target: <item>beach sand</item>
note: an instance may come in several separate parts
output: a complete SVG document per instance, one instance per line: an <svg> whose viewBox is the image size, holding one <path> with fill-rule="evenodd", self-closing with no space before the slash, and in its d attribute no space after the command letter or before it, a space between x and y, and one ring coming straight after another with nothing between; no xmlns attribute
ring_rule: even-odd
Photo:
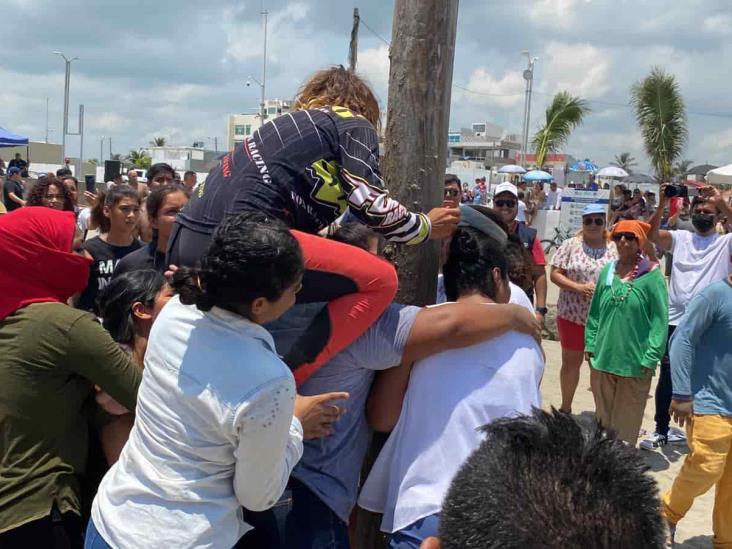
<svg viewBox="0 0 732 549"><path fill-rule="evenodd" d="M705 494L697 498L684 519L678 524L676 538L676 547L685 549L696 548L712 548L712 512L714 501L714 488ZM660 493L670 488L689 450L684 442L670 445L652 452L639 450L651 469L650 473L657 481ZM547 409L553 406L558 408L561 403L559 375L561 364L561 349L558 341L550 341L545 339L542 344L548 358L542 385L543 405ZM573 413L588 416L594 415L594 402L589 387L590 374L588 365L583 363L580 381L573 404ZM655 426L653 418L655 411L654 396L657 377L654 378L650 394L647 401L642 428L648 433L653 433ZM556 304L557 290L551 282L548 298L549 305ZM640 442L645 436L641 435Z"/></svg>

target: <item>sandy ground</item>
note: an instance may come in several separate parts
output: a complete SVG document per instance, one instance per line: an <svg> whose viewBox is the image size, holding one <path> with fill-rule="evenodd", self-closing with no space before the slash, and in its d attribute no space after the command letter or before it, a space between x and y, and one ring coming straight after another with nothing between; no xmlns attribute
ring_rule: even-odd
<svg viewBox="0 0 732 549"><path fill-rule="evenodd" d="M714 494L713 489L698 498L685 518L678 525L676 537L677 547L686 549L693 548L712 548L712 514ZM680 469L688 450L685 443L670 445L654 452L640 451L651 469L650 473L656 480L661 494L669 488ZM558 408L561 403L559 374L561 365L561 350L558 342L545 340L543 346L547 356L547 365L542 384L542 391L545 409L554 406ZM573 413L587 415L594 413L594 403L589 387L589 369L586 363L582 367L581 379L573 404ZM650 434L654 431L654 394L656 382L655 377L646 406L642 428ZM550 283L548 302L550 306L556 303L557 289Z"/></svg>

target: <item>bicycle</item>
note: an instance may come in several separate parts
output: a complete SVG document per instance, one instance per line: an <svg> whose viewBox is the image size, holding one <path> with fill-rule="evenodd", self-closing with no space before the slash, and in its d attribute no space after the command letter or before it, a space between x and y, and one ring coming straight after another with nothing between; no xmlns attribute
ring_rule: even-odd
<svg viewBox="0 0 732 549"><path fill-rule="evenodd" d="M552 239L545 239L541 240L541 244L544 250L544 253L548 255L552 250L556 248L558 249L563 242L573 236L573 232L569 229L562 231L559 227L555 227L554 230L555 233Z"/></svg>

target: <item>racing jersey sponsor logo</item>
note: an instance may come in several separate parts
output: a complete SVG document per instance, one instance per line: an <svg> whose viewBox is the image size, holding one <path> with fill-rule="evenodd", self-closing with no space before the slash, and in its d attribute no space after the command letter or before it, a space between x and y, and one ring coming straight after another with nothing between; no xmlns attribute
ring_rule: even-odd
<svg viewBox="0 0 732 549"><path fill-rule="evenodd" d="M264 183L269 184L271 183L271 178L266 164L261 154L258 149L254 139L250 136L245 141L245 150L249 158L256 166Z"/></svg>

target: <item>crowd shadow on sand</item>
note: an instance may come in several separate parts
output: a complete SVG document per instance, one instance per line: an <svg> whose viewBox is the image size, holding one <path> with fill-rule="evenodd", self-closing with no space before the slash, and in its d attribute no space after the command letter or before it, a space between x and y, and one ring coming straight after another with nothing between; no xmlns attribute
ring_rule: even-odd
<svg viewBox="0 0 732 549"><path fill-rule="evenodd" d="M669 469L671 465L684 458L689 453L689 449L684 441L679 443L671 443L654 451L647 451L639 450L644 459L652 471L657 472L663 471Z"/></svg>
<svg viewBox="0 0 732 549"><path fill-rule="evenodd" d="M683 542L679 542L674 545L675 549L710 549L713 544L713 536L709 535L701 535L699 536L695 536L684 541Z"/></svg>
<svg viewBox="0 0 732 549"><path fill-rule="evenodd" d="M638 450L652 472L660 472L669 469L671 465L682 459L690 452L685 442L672 443L653 451ZM594 412L589 411L584 411L574 416L582 422L589 424L595 420Z"/></svg>

